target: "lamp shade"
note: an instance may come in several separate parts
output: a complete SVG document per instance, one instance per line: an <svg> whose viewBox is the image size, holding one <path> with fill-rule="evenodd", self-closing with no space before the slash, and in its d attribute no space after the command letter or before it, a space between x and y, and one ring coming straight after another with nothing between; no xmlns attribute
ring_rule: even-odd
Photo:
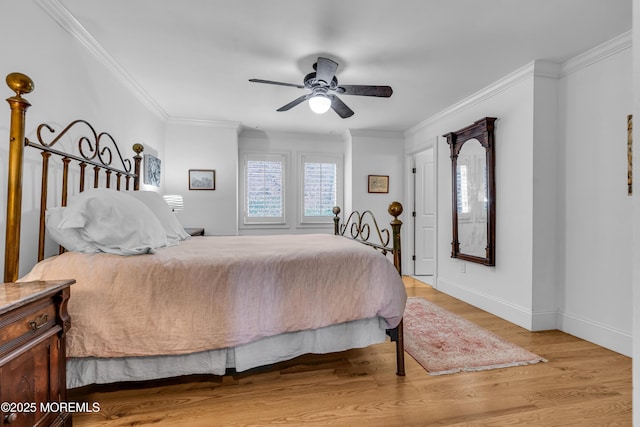
<svg viewBox="0 0 640 427"><path fill-rule="evenodd" d="M326 96L322 95L316 95L308 100L310 109L315 113L319 114L323 114L327 112L331 106L331 99Z"/></svg>
<svg viewBox="0 0 640 427"><path fill-rule="evenodd" d="M173 211L179 211L184 209L184 207L183 196L179 195L164 195L163 197L166 202L172 210Z"/></svg>

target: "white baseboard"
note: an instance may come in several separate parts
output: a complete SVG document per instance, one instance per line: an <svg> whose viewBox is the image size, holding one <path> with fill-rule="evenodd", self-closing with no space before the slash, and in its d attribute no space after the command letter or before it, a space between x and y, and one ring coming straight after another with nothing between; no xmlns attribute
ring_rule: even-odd
<svg viewBox="0 0 640 427"><path fill-rule="evenodd" d="M464 288L445 278L438 277L437 282L437 290L445 293L511 322L528 330L532 331L532 315L530 311L525 308L494 297L494 296L483 294ZM553 322L554 326L549 329L555 329L555 313L553 313Z"/></svg>
<svg viewBox="0 0 640 427"><path fill-rule="evenodd" d="M530 331L557 330L561 331L630 357L632 353L632 337L630 333L617 330L605 325L567 313L545 312L533 313L524 307L518 306L490 295L483 294L461 287L445 278L438 277L436 289L524 328Z"/></svg>
<svg viewBox="0 0 640 427"><path fill-rule="evenodd" d="M558 329L562 331L611 350L630 357L632 356L632 334L614 329L606 325L602 324L567 313L558 313Z"/></svg>

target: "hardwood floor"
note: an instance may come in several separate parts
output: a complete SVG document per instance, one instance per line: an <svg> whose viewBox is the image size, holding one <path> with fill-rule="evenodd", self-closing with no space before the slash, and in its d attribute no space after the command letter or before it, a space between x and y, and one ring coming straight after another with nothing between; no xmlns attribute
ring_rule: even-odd
<svg viewBox="0 0 640 427"><path fill-rule="evenodd" d="M430 376L410 356L406 357L407 377L395 376L394 345L389 343L337 354L301 357L291 362L233 377L203 376L129 385L113 385L70 390L70 400L100 404L99 412L73 414L73 427L114 426L258 426L262 425L357 426L496 426L515 425L538 426L630 426L632 422L631 359L561 332L551 331L532 333L444 294L408 276L405 283L409 295L424 297L547 359L548 363L478 372L438 376Z"/></svg>

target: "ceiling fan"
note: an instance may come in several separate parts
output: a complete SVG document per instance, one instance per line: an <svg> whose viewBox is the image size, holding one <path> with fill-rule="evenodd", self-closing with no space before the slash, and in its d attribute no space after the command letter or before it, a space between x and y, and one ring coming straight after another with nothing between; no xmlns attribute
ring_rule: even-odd
<svg viewBox="0 0 640 427"><path fill-rule="evenodd" d="M309 105L312 110L320 115L332 108L340 117L345 118L351 117L354 113L336 94L381 97L390 97L393 92L391 86L349 85L338 85L338 81L335 75L338 65L335 61L319 56L317 61L313 66L315 71L308 74L304 77L303 85L286 83L259 79L249 79L250 82L262 83L294 87L302 89L310 89L310 92L277 109L277 111L286 111L309 99Z"/></svg>

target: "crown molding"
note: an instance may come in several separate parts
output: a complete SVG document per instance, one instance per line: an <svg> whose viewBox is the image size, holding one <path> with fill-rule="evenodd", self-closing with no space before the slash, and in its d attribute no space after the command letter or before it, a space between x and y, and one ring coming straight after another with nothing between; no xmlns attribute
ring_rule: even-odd
<svg viewBox="0 0 640 427"><path fill-rule="evenodd" d="M632 48L632 31L628 31L620 35L564 62L561 67L561 78L583 69L620 52Z"/></svg>
<svg viewBox="0 0 640 427"><path fill-rule="evenodd" d="M550 61L536 60L518 69L483 89L443 110L435 115L410 128L404 132L405 137L413 136L422 129L431 125L449 115L486 100L507 89L529 78L540 77L560 79L627 49L631 48L632 42L632 32L628 31L579 55L560 64Z"/></svg>
<svg viewBox="0 0 640 427"><path fill-rule="evenodd" d="M242 123L238 121L209 120L205 119L197 119L174 117L170 117L166 120L168 125L176 125L199 126L215 128L226 129L230 129L235 131L238 133L242 130Z"/></svg>
<svg viewBox="0 0 640 427"><path fill-rule="evenodd" d="M313 140L324 141L332 141L339 142L343 140L348 133L348 131L341 133L327 132L329 133L294 131L289 131L277 129L261 129L243 126L240 131L242 138L255 138L262 139L266 136L281 139L299 139L305 141Z"/></svg>
<svg viewBox="0 0 640 427"><path fill-rule="evenodd" d="M348 129L347 132L353 137L366 137L370 138L393 139L402 139L404 135L402 131L383 130L367 129Z"/></svg>
<svg viewBox="0 0 640 427"><path fill-rule="evenodd" d="M126 87L153 113L166 120L169 116L160 106L135 80L100 44L58 0L34 0L35 3L51 18L66 31L76 39Z"/></svg>
<svg viewBox="0 0 640 427"><path fill-rule="evenodd" d="M533 62L533 76L537 77L541 77L557 79L561 78L561 64L554 62L542 60L537 60Z"/></svg>
<svg viewBox="0 0 640 427"><path fill-rule="evenodd" d="M445 117L465 109L471 106L482 102L528 79L533 78L536 72L536 63L541 61L533 61L528 64L518 69L481 90L467 97L423 121L405 131L404 134L405 138L415 135L422 129L440 121ZM554 68L550 65L545 65L539 64L538 69L544 76L553 75L550 71Z"/></svg>

